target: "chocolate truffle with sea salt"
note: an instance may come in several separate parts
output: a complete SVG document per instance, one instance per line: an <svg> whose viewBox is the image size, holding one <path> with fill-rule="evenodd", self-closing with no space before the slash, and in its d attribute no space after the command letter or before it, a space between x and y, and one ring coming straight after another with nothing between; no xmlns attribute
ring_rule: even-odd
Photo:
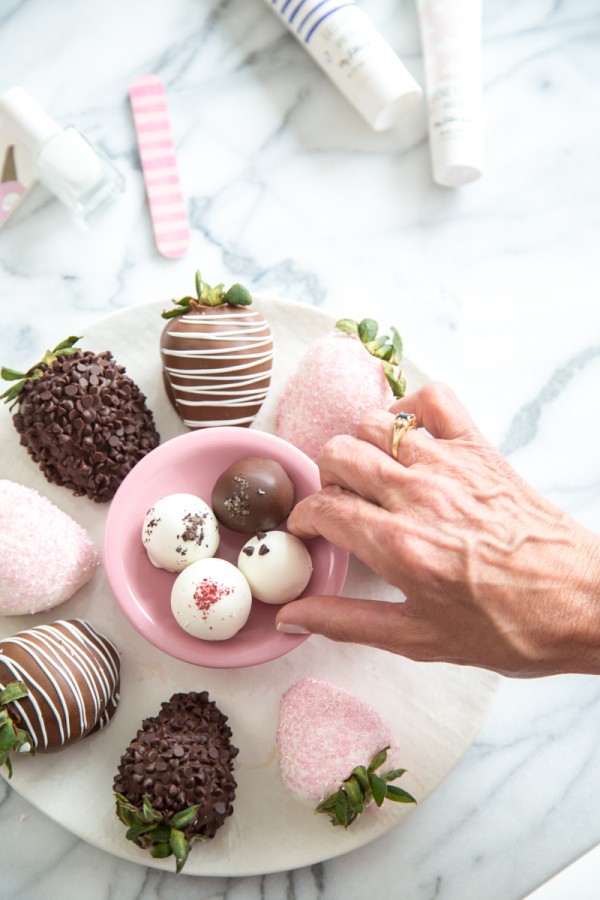
<svg viewBox="0 0 600 900"><path fill-rule="evenodd" d="M295 491L293 482L280 464L275 460L259 457L245 457L231 464L217 479L212 492L212 508L218 520L226 527L236 532L253 533L272 530L282 523L291 510L294 503Z"/></svg>

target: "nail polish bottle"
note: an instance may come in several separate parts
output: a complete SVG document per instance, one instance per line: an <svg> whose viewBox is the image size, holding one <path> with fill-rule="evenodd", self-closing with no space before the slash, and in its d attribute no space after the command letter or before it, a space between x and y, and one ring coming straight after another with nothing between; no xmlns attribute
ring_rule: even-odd
<svg viewBox="0 0 600 900"><path fill-rule="evenodd" d="M104 202L124 190L124 178L106 155L72 125L62 128L21 88L13 87L0 96L0 117L6 128L33 154L36 176L53 194L80 216L86 217Z"/></svg>

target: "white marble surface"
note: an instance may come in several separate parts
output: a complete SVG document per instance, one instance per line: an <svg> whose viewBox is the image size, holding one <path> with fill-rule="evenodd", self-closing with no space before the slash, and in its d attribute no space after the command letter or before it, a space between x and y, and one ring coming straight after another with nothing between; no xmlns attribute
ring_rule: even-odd
<svg viewBox="0 0 600 900"><path fill-rule="evenodd" d="M45 347L115 309L147 299L169 298L189 291L197 265L207 279L244 281L251 288L296 299L336 313L372 316L401 329L407 354L425 371L452 384L490 437L535 486L590 527L600 531L600 426L596 391L600 374L600 317L598 310L600 204L598 108L600 75L599 12L593 0L500 2L484 3L484 51L487 169L482 181L453 192L431 184L423 107L393 131L377 134L369 130L260 0L132 0L126 4L5 0L0 6L0 90L20 83L62 123L72 122L106 149L126 176L125 196L83 232L59 204L38 190L0 234L0 359L5 365L27 365ZM600 682L594 677L564 676L528 682L504 681L495 706L472 748L442 786L391 833L355 853L307 869L254 878L214 879L165 874L106 856L46 819L0 781L0 897L70 897L108 898L240 898L458 900L517 900L600 840L599 784ZM154 249L127 98L130 81L146 70L165 79L193 231L190 253L177 263L160 258ZM422 60L413 3L365 0L362 5L421 82Z"/></svg>

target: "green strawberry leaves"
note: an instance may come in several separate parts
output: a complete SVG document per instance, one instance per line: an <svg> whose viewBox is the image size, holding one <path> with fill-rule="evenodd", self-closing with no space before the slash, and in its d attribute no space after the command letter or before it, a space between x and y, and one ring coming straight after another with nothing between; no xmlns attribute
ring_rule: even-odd
<svg viewBox="0 0 600 900"><path fill-rule="evenodd" d="M225 305L236 306L249 306L252 302L252 298L248 290L241 284L235 283L225 292L223 283L213 287L203 280L198 269L195 276L196 297L186 296L178 300L172 300L176 307L165 310L161 313L163 318L168 319L181 315L194 309L205 307L217 307Z"/></svg>
<svg viewBox="0 0 600 900"><path fill-rule="evenodd" d="M0 766L6 765L9 777L12 777L13 771L9 753L20 752L26 752L33 756L35 752L32 736L26 731L17 727L9 713L8 704L28 696L28 690L24 682L18 680L8 684L5 688L0 691Z"/></svg>
<svg viewBox="0 0 600 900"><path fill-rule="evenodd" d="M374 755L368 766L358 766L353 769L349 777L343 781L338 790L323 800L315 809L315 813L323 813L329 816L331 823L335 826L340 825L347 829L373 801L380 808L385 800L403 803L416 803L415 798L403 789L389 783L401 777L407 770L399 768L377 775L377 771L386 762L388 745Z"/></svg>
<svg viewBox="0 0 600 900"><path fill-rule="evenodd" d="M81 338L80 336L70 336L55 346L53 350L47 350L41 360L24 373L8 367L1 367L0 376L3 380L17 382L0 395L0 399L9 405L10 410L17 403L20 394L27 380L36 380L42 377L46 368L53 364L59 357L70 356L77 352L78 348L74 346Z"/></svg>
<svg viewBox="0 0 600 900"><path fill-rule="evenodd" d="M406 380L399 367L402 359L403 347L401 336L395 327L390 328L391 338L387 335L378 335L378 324L375 320L368 318L364 319L360 322L345 318L336 321L336 328L344 333L355 336L359 339L370 354L381 361L385 375L394 396L398 398L403 397L406 391Z"/></svg>
<svg viewBox="0 0 600 900"><path fill-rule="evenodd" d="M127 826L126 838L144 849L148 850L153 858L165 858L174 855L176 864L176 872L180 873L184 867L189 855L192 840L204 840L200 835L194 835L190 841L183 830L194 821L200 807L199 805L190 806L168 817L155 809L147 796L144 795L141 808L133 804L122 794L115 792L117 815L123 824Z"/></svg>

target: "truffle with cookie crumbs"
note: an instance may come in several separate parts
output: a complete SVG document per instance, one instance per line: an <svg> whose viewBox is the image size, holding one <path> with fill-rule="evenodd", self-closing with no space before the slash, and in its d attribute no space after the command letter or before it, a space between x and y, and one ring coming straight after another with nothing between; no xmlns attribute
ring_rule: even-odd
<svg viewBox="0 0 600 900"><path fill-rule="evenodd" d="M179 572L198 560L214 556L218 548L220 540L219 526L216 517L207 503L197 496L187 493L178 493L168 495L156 501L146 514L142 530L142 540L150 562L155 566L171 572Z"/></svg>

